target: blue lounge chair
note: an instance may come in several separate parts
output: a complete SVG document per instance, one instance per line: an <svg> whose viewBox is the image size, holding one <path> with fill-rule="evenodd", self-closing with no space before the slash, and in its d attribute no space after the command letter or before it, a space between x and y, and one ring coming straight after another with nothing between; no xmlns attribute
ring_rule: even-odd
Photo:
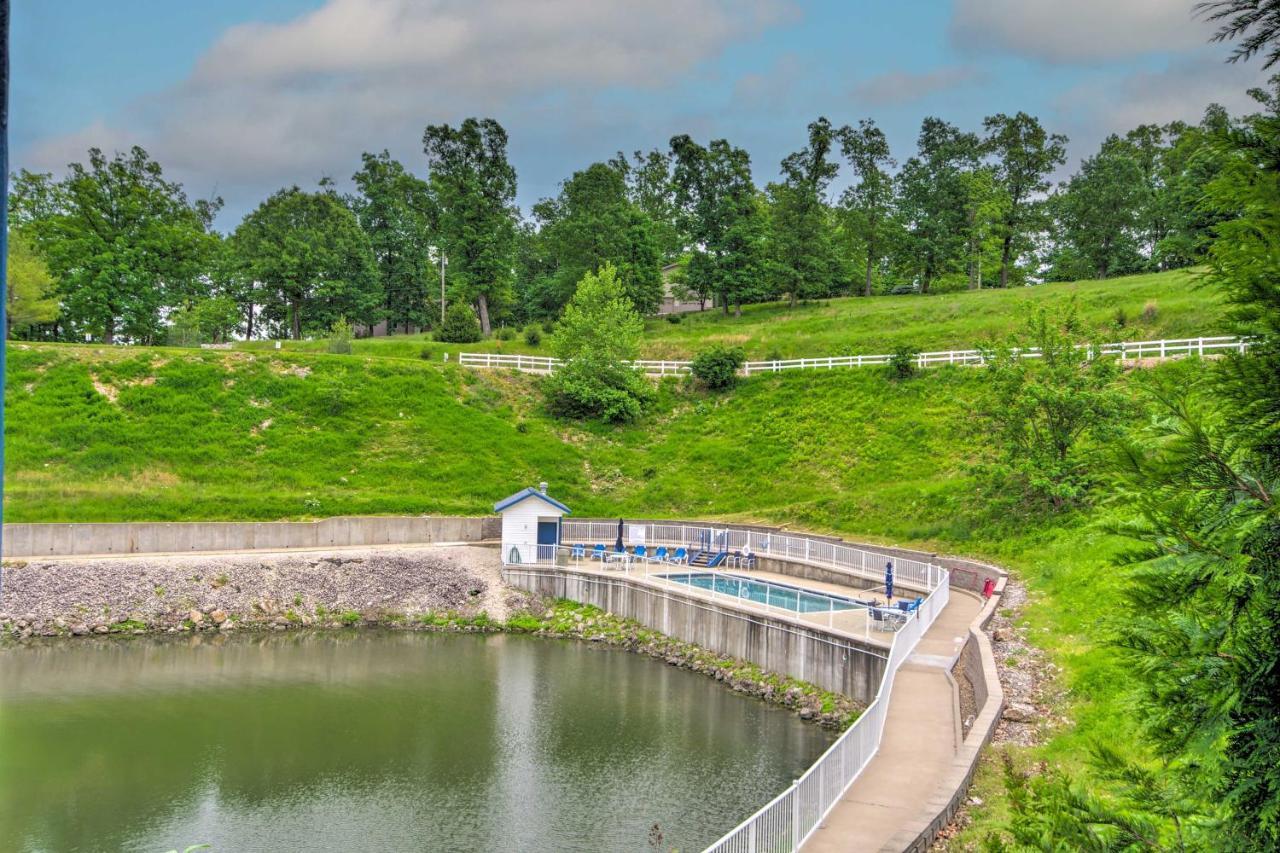
<svg viewBox="0 0 1280 853"><path fill-rule="evenodd" d="M686 548L682 547L678 547L673 556L672 561L676 563L682 563L687 564L688 560L688 554Z"/></svg>
<svg viewBox="0 0 1280 853"><path fill-rule="evenodd" d="M573 544L571 551L571 556L573 559L580 560L585 557L585 544Z"/></svg>
<svg viewBox="0 0 1280 853"><path fill-rule="evenodd" d="M592 554L592 558L603 561L605 556L605 546L602 544L595 544Z"/></svg>
<svg viewBox="0 0 1280 853"><path fill-rule="evenodd" d="M654 559L660 561L667 561L669 556L668 553L668 549L664 546L659 546L654 553Z"/></svg>
<svg viewBox="0 0 1280 853"><path fill-rule="evenodd" d="M647 559L647 550L645 545L636 545L633 552L635 557L639 559Z"/></svg>

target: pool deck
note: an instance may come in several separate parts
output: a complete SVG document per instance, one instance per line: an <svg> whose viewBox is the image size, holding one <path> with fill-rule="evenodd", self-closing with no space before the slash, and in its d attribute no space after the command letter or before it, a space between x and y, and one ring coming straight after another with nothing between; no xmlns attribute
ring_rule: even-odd
<svg viewBox="0 0 1280 853"><path fill-rule="evenodd" d="M802 579L779 573L756 569L724 568L710 569L669 564L634 562L625 569L588 558L580 561L572 560L565 568L606 576L623 576L647 581L675 591L696 595L712 600L733 602L735 607L773 616L779 616L822 627L887 648L891 644L894 633L880 628L863 607L839 611L821 611L802 613L776 606L770 606L747 599L664 579L660 575L688 573L708 573L720 576L731 575L816 591L885 604L884 592L809 579ZM903 595L895 600L924 594L903 586Z"/></svg>

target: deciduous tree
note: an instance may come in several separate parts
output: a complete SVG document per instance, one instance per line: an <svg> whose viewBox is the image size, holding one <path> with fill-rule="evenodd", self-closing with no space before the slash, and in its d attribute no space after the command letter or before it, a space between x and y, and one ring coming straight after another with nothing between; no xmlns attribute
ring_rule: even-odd
<svg viewBox="0 0 1280 853"><path fill-rule="evenodd" d="M340 317L369 325L377 321L383 301L374 258L368 238L351 212L332 192L307 193L295 186L275 193L244 219L232 238L235 253L246 275L263 285L264 317L284 322L290 336L299 340L305 332L325 332Z"/></svg>
<svg viewBox="0 0 1280 853"><path fill-rule="evenodd" d="M436 232L447 257L451 293L476 305L484 334L491 332L493 313L507 310L513 290L517 212L515 206L517 175L507 158L507 133L496 120L468 118L456 129L447 124L427 126L424 135L424 147L430 170L430 182L435 198L437 214Z"/></svg>

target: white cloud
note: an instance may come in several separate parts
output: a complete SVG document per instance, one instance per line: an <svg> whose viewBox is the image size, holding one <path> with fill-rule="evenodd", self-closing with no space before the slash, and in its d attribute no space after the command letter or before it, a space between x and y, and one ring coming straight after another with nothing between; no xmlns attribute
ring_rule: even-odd
<svg viewBox="0 0 1280 853"><path fill-rule="evenodd" d="M951 66L924 72L894 71L881 74L859 83L854 87L853 94L857 101L872 106L899 104L914 101L936 93L951 90L971 83L980 82L983 78L982 72L971 66Z"/></svg>
<svg viewBox="0 0 1280 853"><path fill-rule="evenodd" d="M93 145L109 150L141 143L195 195L222 190L236 213L244 212L233 197L238 189L257 195L291 181L310 183L324 173L344 178L357 168L359 151L387 148L410 162L420 156L423 126L473 115L493 115L510 128L568 98L573 103L615 86L660 90L733 44L756 35L793 14L789 0L539 0L329 0L321 8L280 24L252 23L229 28L195 64L191 77L106 122L98 122L76 133L41 141L22 154L23 165L57 170ZM575 113L566 109L561 125L572 127Z"/></svg>
<svg viewBox="0 0 1280 853"><path fill-rule="evenodd" d="M1179 51L1205 44L1213 28L1193 17L1191 0L956 0L950 27L951 39L962 47L976 51L1007 53L1052 63L1084 63L1129 58L1150 53Z"/></svg>

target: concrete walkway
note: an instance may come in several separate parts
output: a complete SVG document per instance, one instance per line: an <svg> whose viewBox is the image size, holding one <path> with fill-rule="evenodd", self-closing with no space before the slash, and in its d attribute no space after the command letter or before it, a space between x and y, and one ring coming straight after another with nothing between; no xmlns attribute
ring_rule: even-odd
<svg viewBox="0 0 1280 853"><path fill-rule="evenodd" d="M947 774L962 740L957 697L948 669L966 641L969 627L983 606L977 596L952 588L949 604L917 645L917 649L899 669L890 698L889 713L880 750L804 847L805 853L846 853L850 851L882 851L903 825L919 815Z"/></svg>

